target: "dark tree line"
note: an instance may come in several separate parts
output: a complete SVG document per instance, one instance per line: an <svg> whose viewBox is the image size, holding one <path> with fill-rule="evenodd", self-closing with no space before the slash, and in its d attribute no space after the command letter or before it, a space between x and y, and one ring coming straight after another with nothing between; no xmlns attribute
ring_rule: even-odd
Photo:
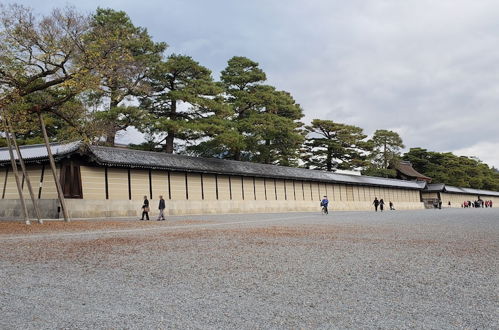
<svg viewBox="0 0 499 330"><path fill-rule="evenodd" d="M410 151L404 154L403 159L410 161L416 170L432 178L434 182L443 183L454 186L499 191L499 174L496 169L490 167L479 160L471 157L457 156L449 152L447 153L432 152L422 148L411 148Z"/></svg>

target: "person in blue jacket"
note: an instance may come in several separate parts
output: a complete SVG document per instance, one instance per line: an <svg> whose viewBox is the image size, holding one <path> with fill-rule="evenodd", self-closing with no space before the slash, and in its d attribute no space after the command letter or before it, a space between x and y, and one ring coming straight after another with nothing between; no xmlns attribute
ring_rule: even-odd
<svg viewBox="0 0 499 330"><path fill-rule="evenodd" d="M328 214L328 205L329 201L326 195L325 197L324 195L323 199L322 199L320 204L322 208L322 212L325 214Z"/></svg>

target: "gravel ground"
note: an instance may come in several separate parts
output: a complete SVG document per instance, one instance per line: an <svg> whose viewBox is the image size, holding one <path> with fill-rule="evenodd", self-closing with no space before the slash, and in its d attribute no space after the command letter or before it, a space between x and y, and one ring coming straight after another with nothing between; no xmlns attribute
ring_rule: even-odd
<svg viewBox="0 0 499 330"><path fill-rule="evenodd" d="M146 328L217 329L223 328L312 329L499 329L499 209L445 209L436 210L373 212L331 212L329 216L310 213L267 214L172 217L166 222L112 221L76 221L69 224L54 222L27 227L20 223L0 223L0 329L142 329Z"/></svg>

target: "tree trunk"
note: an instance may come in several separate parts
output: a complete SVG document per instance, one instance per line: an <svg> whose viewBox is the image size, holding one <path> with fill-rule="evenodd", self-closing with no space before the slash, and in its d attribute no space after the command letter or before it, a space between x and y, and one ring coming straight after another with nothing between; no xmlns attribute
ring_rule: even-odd
<svg viewBox="0 0 499 330"><path fill-rule="evenodd" d="M114 147L115 145L115 141L117 133L117 131L113 126L111 129L110 127L108 132L109 132L106 136L106 140L105 142L106 146Z"/></svg>
<svg viewBox="0 0 499 330"><path fill-rule="evenodd" d="M110 127L108 129L108 133L106 134L106 138L105 145L107 146L114 147L117 133L120 129L113 123L109 123ZM111 99L110 104L110 110L119 106L120 101L118 98L118 94L112 86L110 96Z"/></svg>
<svg viewBox="0 0 499 330"><path fill-rule="evenodd" d="M9 154L14 175L19 195L22 210L25 222L27 225L31 225L28 215L26 204L24 198L23 193L16 162L14 157L13 148L12 148L10 131L9 131L6 119L4 114L3 118L3 122L5 129L6 137L6 141L8 146Z"/></svg>
<svg viewBox="0 0 499 330"><path fill-rule="evenodd" d="M329 149L327 152L326 161L326 170L328 171L332 171L332 153Z"/></svg>
<svg viewBox="0 0 499 330"><path fill-rule="evenodd" d="M175 133L176 132L171 129L167 131L167 136L165 140L165 152L168 153L173 153L174 151L174 145ZM175 121L177 118L177 105L176 100L172 100L171 103L170 120Z"/></svg>
<svg viewBox="0 0 499 330"><path fill-rule="evenodd" d="M239 150L235 150L234 153L234 160L239 161L241 160L241 151Z"/></svg>
<svg viewBox="0 0 499 330"><path fill-rule="evenodd" d="M385 138L384 143L384 148L383 155L384 161L383 165L385 170L386 170L388 166L387 155L387 142Z"/></svg>
<svg viewBox="0 0 499 330"><path fill-rule="evenodd" d="M172 131L168 131L168 134L165 140L165 152L170 154L174 152L174 132Z"/></svg>
<svg viewBox="0 0 499 330"><path fill-rule="evenodd" d="M16 150L21 168L26 181L27 186L29 191L35 213L38 223L43 224L43 222L41 219L39 208L33 190L30 178L29 179L29 174L27 170L19 147L17 143L15 134L7 118L6 121L9 131L12 132L13 139L13 143Z"/></svg>
<svg viewBox="0 0 499 330"><path fill-rule="evenodd" d="M38 113L41 128L44 139L45 145L47 149L48 156L52 172L58 195L58 198L63 212L64 220L69 223L70 220L67 208L65 202L64 196L60 182L59 178L57 177L57 173L55 163L50 147L50 145L43 118L41 112Z"/></svg>
<svg viewBox="0 0 499 330"><path fill-rule="evenodd" d="M271 150L270 152L271 141L269 140L265 140L265 146L267 147L265 151L266 153L264 160L265 165L266 164L270 164L271 162Z"/></svg>

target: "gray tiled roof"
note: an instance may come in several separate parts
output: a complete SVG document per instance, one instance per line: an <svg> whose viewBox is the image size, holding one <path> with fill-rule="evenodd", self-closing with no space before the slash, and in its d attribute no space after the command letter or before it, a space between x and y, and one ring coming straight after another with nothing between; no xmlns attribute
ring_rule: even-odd
<svg viewBox="0 0 499 330"><path fill-rule="evenodd" d="M417 181L408 181L375 177L341 174L329 172L305 169L237 161L194 157L156 152L139 151L135 150L94 146L89 147L91 156L98 164L111 166L136 167L159 169L165 169L177 171L202 172L207 173L241 175L244 176L255 176L303 180L324 181L364 185L394 187L410 189L422 189L422 186Z"/></svg>
<svg viewBox="0 0 499 330"><path fill-rule="evenodd" d="M51 148L56 158L65 156L77 152L86 155L97 164L116 167L129 167L159 169L165 169L175 171L181 171L250 176L331 182L360 185L392 187L408 189L422 189L426 188L426 182L411 181L365 176L342 174L330 172L245 162L207 158L203 158L157 152L139 151L130 149L95 146L86 147L79 141L66 144L52 144ZM23 156L26 161L42 161L47 159L47 154L44 145L21 146ZM5 165L9 163L9 156L7 148L0 148L0 165ZM484 195L499 196L499 192L491 192L474 190ZM463 189L458 192L470 191L470 189L446 186L446 189Z"/></svg>
<svg viewBox="0 0 499 330"><path fill-rule="evenodd" d="M46 148L44 144L38 144L36 145L28 145L20 147L22 156L25 161L31 161L42 160L47 159L48 156ZM78 141L75 142L67 143L66 144L54 143L51 144L51 150L54 157L64 156L65 155L70 154L76 151L81 147L82 143ZM0 148L0 164L10 162L10 157L8 148ZM17 154L14 149L14 155L17 160Z"/></svg>
<svg viewBox="0 0 499 330"><path fill-rule="evenodd" d="M425 191L432 192L443 192L445 185L440 183L436 183L438 184L427 184L425 190Z"/></svg>
<svg viewBox="0 0 499 330"><path fill-rule="evenodd" d="M442 192L451 193L468 194L480 196L494 196L499 197L499 192L493 191L484 190L469 188L464 188L446 185L444 184L429 184L425 190L431 192Z"/></svg>
<svg viewBox="0 0 499 330"><path fill-rule="evenodd" d="M449 186L446 185L445 190L450 193L459 193L472 194L480 196L494 196L499 197L499 192L483 190L470 188L464 188Z"/></svg>

